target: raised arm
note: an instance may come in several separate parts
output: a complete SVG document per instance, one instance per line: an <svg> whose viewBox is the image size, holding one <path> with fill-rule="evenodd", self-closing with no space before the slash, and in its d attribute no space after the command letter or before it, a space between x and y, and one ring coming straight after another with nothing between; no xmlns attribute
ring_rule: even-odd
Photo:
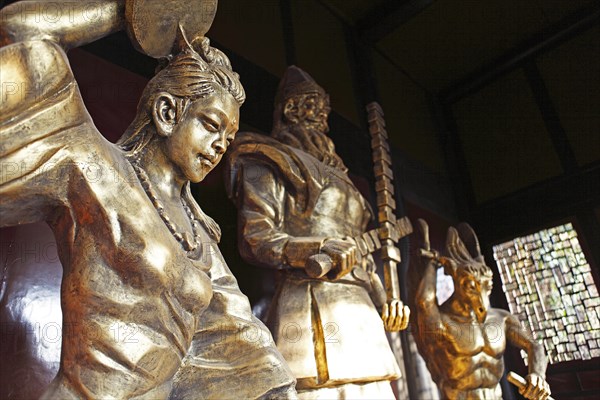
<svg viewBox="0 0 600 400"><path fill-rule="evenodd" d="M66 50L89 43L125 28L125 0L82 0L78 1L22 1L14 3L0 10L0 45L35 40L48 40L56 43Z"/></svg>
<svg viewBox="0 0 600 400"><path fill-rule="evenodd" d="M7 226L52 219L65 207L67 182L65 178L85 160L86 155L73 150L83 143L89 148L97 133L80 95L65 53L56 42L42 39L51 37L53 27L47 14L43 19L42 5L61 4L22 2L6 7L0 11L0 36L3 42L17 41L17 43L0 48L0 85L2 89L0 100L0 164L6 167L0 177L0 226ZM33 6L38 6L37 14L29 11ZM47 27L48 33L42 34Z"/></svg>
<svg viewBox="0 0 600 400"><path fill-rule="evenodd" d="M420 218L417 223L421 238L420 259L424 266L423 274L416 293L416 304L419 323L436 324L440 323L440 318L437 300L436 288L437 278L437 270L439 263L435 252L431 251L429 239L429 232L427 223Z"/></svg>
<svg viewBox="0 0 600 400"><path fill-rule="evenodd" d="M506 330L508 342L520 349L525 350L528 355L529 373L526 378L527 384L524 389L520 390L521 394L528 399L545 400L550 394L550 389L548 384L545 380L545 374L547 366L547 358L543 346L534 339L521 325L518 319L512 315L508 315L506 322Z"/></svg>

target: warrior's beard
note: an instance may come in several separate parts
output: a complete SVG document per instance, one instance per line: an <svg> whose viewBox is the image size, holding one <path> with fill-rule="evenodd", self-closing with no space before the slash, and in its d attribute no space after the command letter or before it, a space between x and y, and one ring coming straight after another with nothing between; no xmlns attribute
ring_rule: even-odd
<svg viewBox="0 0 600 400"><path fill-rule="evenodd" d="M335 147L331 139L318 129L318 124L314 123L305 123L303 124L292 124L286 125L278 132L274 136L281 141L293 147L301 149L308 153L325 164L346 172L347 169L342 160L335 151Z"/></svg>

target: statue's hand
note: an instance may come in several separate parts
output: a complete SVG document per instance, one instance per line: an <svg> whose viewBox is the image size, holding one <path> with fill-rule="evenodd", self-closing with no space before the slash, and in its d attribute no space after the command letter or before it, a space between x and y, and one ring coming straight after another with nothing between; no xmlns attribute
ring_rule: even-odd
<svg viewBox="0 0 600 400"><path fill-rule="evenodd" d="M404 305L402 301L398 300L392 300L384 304L382 312L381 317L383 321L385 329L390 332L395 332L406 329L408 325L410 314L410 309Z"/></svg>
<svg viewBox="0 0 600 400"><path fill-rule="evenodd" d="M543 400L547 399L551 392L548 384L543 377L535 373L531 373L525 377L527 384L523 388L519 389L521 395L528 399L535 400Z"/></svg>
<svg viewBox="0 0 600 400"><path fill-rule="evenodd" d="M358 261L358 253L356 245L353 241L341 239L326 239L321 249L321 253L325 254L331 258L333 264L331 271L328 275L330 279L335 280L340 278L352 270Z"/></svg>

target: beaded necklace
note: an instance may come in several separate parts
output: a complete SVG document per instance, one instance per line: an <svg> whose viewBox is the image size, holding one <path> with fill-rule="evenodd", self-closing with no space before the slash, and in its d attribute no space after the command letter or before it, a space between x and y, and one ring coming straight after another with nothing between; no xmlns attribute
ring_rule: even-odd
<svg viewBox="0 0 600 400"><path fill-rule="evenodd" d="M151 201L154 207L172 235L182 246L187 253L194 254L199 249L200 241L200 224L187 203L183 198L180 198L183 207L187 215L191 222L194 235L188 232L180 232L175 224L171 220L165 211L164 204L158 197L145 170L138 164L137 160L129 160L146 194Z"/></svg>

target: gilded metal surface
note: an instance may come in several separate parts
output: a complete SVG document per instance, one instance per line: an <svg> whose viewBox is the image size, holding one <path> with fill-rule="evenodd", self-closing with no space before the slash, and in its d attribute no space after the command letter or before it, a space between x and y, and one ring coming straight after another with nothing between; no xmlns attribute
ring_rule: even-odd
<svg viewBox="0 0 600 400"><path fill-rule="evenodd" d="M383 117L383 111L377 102L373 102L367 105L369 128L372 138L372 145L377 198L378 218L381 228L378 233L382 244L380 253L383 264L384 278L386 293L386 303L383 307L382 318L387 331L397 331L405 329L408 323L409 310L407 306L403 306L401 301L397 270L397 265L401 260L399 249L395 245L400 237L394 234L397 230L392 225L395 219L389 217L394 214L396 204L393 187L393 172L391 168L391 157L387 140L388 136ZM402 320L398 320L394 308L403 307L402 313L407 317ZM410 229L407 234L413 231L409 221L407 217L404 222ZM380 175L379 171L384 171Z"/></svg>
<svg viewBox="0 0 600 400"><path fill-rule="evenodd" d="M400 254L398 248L387 246L385 248L381 241L389 239L396 243L401 238L412 233L412 225L410 221L407 217L403 217L392 222L385 222L381 227L370 230L360 235L349 238L348 239L356 244L356 249L360 257L365 257L374 252L380 249L386 255L390 252L395 253L394 259L400 260ZM333 262L329 256L322 254L318 254L308 258L304 268L309 276L313 278L320 278L330 272L333 267ZM391 331L397 331L405 328L405 326L400 329L388 329ZM390 257L384 256L384 260Z"/></svg>
<svg viewBox="0 0 600 400"><path fill-rule="evenodd" d="M180 25L190 38L195 38L204 36L212 24L217 8L217 0L195 0L194 5L194 10L190 10L190 2L184 1L171 1L167 3L163 0L131 0L126 2L126 9L127 31L132 42L138 50L154 58L167 57L170 53ZM169 12L164 12L167 7Z"/></svg>
<svg viewBox="0 0 600 400"><path fill-rule="evenodd" d="M381 246L378 231L366 233L366 227L373 214L366 201L348 177L347 170L328 136L329 97L307 73L293 66L288 68L280 84L275 103L274 124L271 136L245 132L238 135L228 155L227 191L238 207L239 250L243 257L254 265L280 270L279 283L266 320L278 347L288 362L298 382L300 398L393 398L388 381L398 377L399 369L386 338L382 317L376 311L386 306L386 295L370 253ZM388 304L388 319L394 327L405 325L408 318L401 303ZM331 271L309 273L311 261L317 263L328 260ZM398 236L407 230L406 221L393 219L390 229Z"/></svg>
<svg viewBox="0 0 600 400"><path fill-rule="evenodd" d="M514 372L510 371L507 375L507 380L514 385L521 391L527 390L527 380L522 377ZM554 400L554 398L548 395L548 397L546 397L546 400Z"/></svg>
<svg viewBox="0 0 600 400"><path fill-rule="evenodd" d="M201 182L220 160L238 129L239 108L244 99L243 89L224 54L210 46L207 38L193 38L191 46L180 29L176 48L181 51L146 85L135 119L117 144L108 143L97 130L84 105L63 49L85 44L125 27L124 1L81 1L56 4L70 11L51 23L38 18L49 2L16 3L1 10L2 25L0 54L1 88L17 88L2 92L0 128L0 163L13 166L11 173L0 176L0 223L3 227L45 220L54 231L64 271L61 296L63 317L61 365L58 374L42 398L55 399L104 398L122 399L245 398L295 397L294 380L265 326L252 315L247 298L241 293L217 246L220 234L218 225L204 214L191 195L190 182ZM202 12L201 3L187 3L187 12Z"/></svg>
<svg viewBox="0 0 600 400"><path fill-rule="evenodd" d="M527 351L529 359L529 373L526 377L526 385L518 390L528 399L547 399L551 391L545 379L547 362L543 347L532 338L521 326L517 318L507 311L489 307L489 297L492 287L492 271L484 262L475 233L468 224L461 224L456 228L449 228L444 257L430 248L427 222L418 220L422 239L420 259L424 273L415 298L418 329L415 337L419 350L426 362L428 367L444 398L451 399L501 399L502 393L499 382L504 372L503 356L507 343ZM438 306L436 291L437 267L443 267L445 273L453 277L454 293L446 302Z"/></svg>

